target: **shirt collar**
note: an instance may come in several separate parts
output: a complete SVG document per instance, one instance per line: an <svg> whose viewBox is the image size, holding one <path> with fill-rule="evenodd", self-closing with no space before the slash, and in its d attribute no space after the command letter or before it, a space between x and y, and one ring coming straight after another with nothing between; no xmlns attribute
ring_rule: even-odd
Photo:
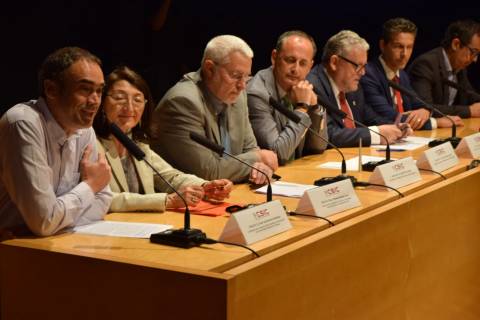
<svg viewBox="0 0 480 320"><path fill-rule="evenodd" d="M446 68L447 73L450 74L454 74L453 69L451 65L450 61L446 52L444 48L442 48L442 51Z"/></svg>
<svg viewBox="0 0 480 320"><path fill-rule="evenodd" d="M55 141L61 146L68 140L74 139L83 134L86 129L80 129L75 131L71 136L67 136L66 132L64 130L60 125L55 119L49 109L44 98L40 97L36 103L37 107L40 112L44 117L46 122L46 126L49 134L52 138Z"/></svg>
<svg viewBox="0 0 480 320"><path fill-rule="evenodd" d="M217 116L221 113L225 111L228 105L224 103L214 96L206 86L203 82L202 83L201 87L203 92L204 92L205 98L212 106L214 111Z"/></svg>
<svg viewBox="0 0 480 320"><path fill-rule="evenodd" d="M338 96L340 92L335 82L331 77L327 71L326 73L332 89L332 91L336 99L338 100Z"/></svg>
<svg viewBox="0 0 480 320"><path fill-rule="evenodd" d="M392 80L395 76L399 78L400 76L399 70L398 70L395 72L388 66L382 56L381 54L379 57L379 59L381 64L385 72L386 76L388 80Z"/></svg>

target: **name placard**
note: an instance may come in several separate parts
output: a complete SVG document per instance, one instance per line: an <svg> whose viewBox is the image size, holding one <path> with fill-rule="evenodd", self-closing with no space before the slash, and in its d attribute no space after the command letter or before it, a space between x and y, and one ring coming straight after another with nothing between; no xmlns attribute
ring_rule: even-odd
<svg viewBox="0 0 480 320"><path fill-rule="evenodd" d="M360 206L361 204L355 192L350 179L339 181L331 184L305 191L296 208L295 212L310 215L324 217L356 207Z"/></svg>
<svg viewBox="0 0 480 320"><path fill-rule="evenodd" d="M463 138L455 150L457 155L462 158L470 158L472 159L480 157L480 133L477 133L470 135Z"/></svg>
<svg viewBox="0 0 480 320"><path fill-rule="evenodd" d="M267 238L292 228L286 212L284 208L279 200L275 200L257 206L239 211L231 215L220 236L220 241L225 241L248 245Z"/></svg>
<svg viewBox="0 0 480 320"><path fill-rule="evenodd" d="M411 156L391 162L376 167L373 173L370 177L369 182L377 184L383 184L393 188L399 188L416 182L421 180L421 177L419 171Z"/></svg>
<svg viewBox="0 0 480 320"><path fill-rule="evenodd" d="M425 151L417 161L417 167L423 169L430 169L439 172L441 172L457 165L459 161L457 156L450 142L447 142L440 145L431 148Z"/></svg>

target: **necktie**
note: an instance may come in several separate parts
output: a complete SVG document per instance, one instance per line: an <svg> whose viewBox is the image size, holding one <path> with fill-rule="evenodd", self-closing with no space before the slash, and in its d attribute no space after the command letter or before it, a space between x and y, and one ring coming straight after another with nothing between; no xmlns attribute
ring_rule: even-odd
<svg viewBox="0 0 480 320"><path fill-rule="evenodd" d="M226 152L231 153L231 147L229 134L228 129L228 123L226 114L226 110L223 110L218 116L218 122L220 134L220 138L222 143L222 145L225 149Z"/></svg>
<svg viewBox="0 0 480 320"><path fill-rule="evenodd" d="M344 118L343 121L344 124L346 128L355 128L355 124L351 119L353 119L353 116L350 108L346 100L345 94L344 92L340 92L338 96L340 104L341 110L347 115L350 119Z"/></svg>
<svg viewBox="0 0 480 320"><path fill-rule="evenodd" d="M403 113L404 112L403 101L401 94L398 90L393 89L396 102L397 110L399 113ZM395 75L392 80L394 82L398 84L399 84L399 77L398 77Z"/></svg>
<svg viewBox="0 0 480 320"><path fill-rule="evenodd" d="M287 97L287 95L286 95L282 98L282 102L285 107L292 111L294 110L293 104L291 102Z"/></svg>

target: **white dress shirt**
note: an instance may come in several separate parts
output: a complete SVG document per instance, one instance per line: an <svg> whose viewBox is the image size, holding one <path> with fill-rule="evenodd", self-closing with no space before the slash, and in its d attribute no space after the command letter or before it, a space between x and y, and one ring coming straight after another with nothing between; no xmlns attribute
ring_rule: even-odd
<svg viewBox="0 0 480 320"><path fill-rule="evenodd" d="M112 195L108 186L98 193L94 193L88 184L80 181L79 165L85 148L90 144L93 148L91 160L97 161L96 137L92 128L78 130L69 137L52 116L43 98L25 103L18 104L6 112L0 120L0 228L21 227L25 225L35 234L44 236L53 234L65 228L83 224L102 219L109 207Z"/></svg>

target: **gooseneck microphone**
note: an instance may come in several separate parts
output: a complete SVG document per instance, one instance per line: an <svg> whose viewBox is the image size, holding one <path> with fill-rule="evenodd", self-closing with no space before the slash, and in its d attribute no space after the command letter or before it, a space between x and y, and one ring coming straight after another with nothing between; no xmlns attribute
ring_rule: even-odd
<svg viewBox="0 0 480 320"><path fill-rule="evenodd" d="M454 88L458 90L473 96L476 100L480 101L480 94L473 90L465 88L465 87L453 81L446 79L442 79L443 83L450 87Z"/></svg>
<svg viewBox="0 0 480 320"><path fill-rule="evenodd" d="M391 154L390 148L390 144L387 138L382 134L373 130L366 125L360 122L355 119L350 117L344 112L333 105L329 101L323 100L317 93L317 100L319 104L324 106L330 113L334 114L342 119L346 118L352 121L356 124L378 135L383 138L386 142L385 159L378 161L372 161L362 164L362 171L372 171L378 166L387 163L392 162L390 152Z"/></svg>
<svg viewBox="0 0 480 320"><path fill-rule="evenodd" d="M431 110L436 112L442 116L447 118L452 124L452 128L451 137L443 139L437 139L429 142L428 146L433 147L442 144L446 142L450 142L455 149L460 142L462 138L456 137L456 125L454 121L437 108L421 99L416 93L390 80L389 79L388 83L392 88L401 92L401 93L419 101Z"/></svg>
<svg viewBox="0 0 480 320"><path fill-rule="evenodd" d="M332 183L347 179L350 179L355 186L356 178L352 176L347 175L346 163L344 155L337 146L332 143L320 135L315 131L308 126L304 125L301 121L300 117L294 112L287 108L277 101L272 97L270 97L269 100L270 105L285 116L296 124L300 124L306 128L310 132L332 147L340 154L342 158L341 165L341 174L335 177L326 177L319 179L314 182L315 185L320 186L326 185Z"/></svg>
<svg viewBox="0 0 480 320"><path fill-rule="evenodd" d="M272 201L272 189L270 179L267 174L263 171L258 169L241 159L225 151L224 147L217 144L211 141L205 137L199 134L194 132L190 132L190 139L207 148L221 156L224 154L234 159L255 170L259 172L265 176L268 184L267 189L267 202Z"/></svg>
<svg viewBox="0 0 480 320"><path fill-rule="evenodd" d="M139 161L144 161L168 186L178 195L185 205L184 220L184 228L172 230L168 230L150 235L150 242L163 244L177 247L188 248L204 243L207 239L206 234L198 229L190 229L190 213L188 205L183 196L159 173L157 169L148 162L145 158L145 154L115 123L110 123L110 131L113 135L128 151L132 155Z"/></svg>

